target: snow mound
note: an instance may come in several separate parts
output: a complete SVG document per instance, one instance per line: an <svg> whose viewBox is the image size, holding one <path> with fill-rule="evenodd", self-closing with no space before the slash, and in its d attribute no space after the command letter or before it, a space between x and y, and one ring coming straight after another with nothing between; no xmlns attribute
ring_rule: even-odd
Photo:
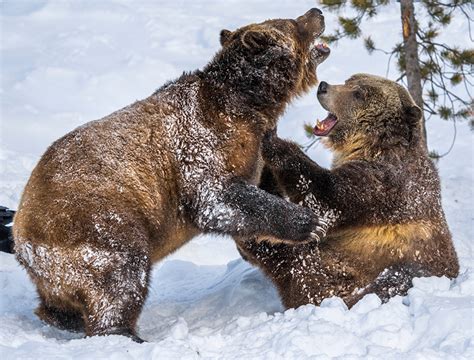
<svg viewBox="0 0 474 360"><path fill-rule="evenodd" d="M226 266L197 265L191 262L178 260L166 261L153 272L150 294L138 323L139 333L148 343L140 345L120 336L82 338L83 334L75 334L53 328L42 323L33 313L37 300L33 285L11 255L1 253L0 258L2 269L0 276L1 293L0 314L2 325L0 332L2 359L34 358L43 360L58 353L75 359L146 358L209 358L230 359L239 358L288 359L350 357L355 359L368 357L389 359L412 358L472 358L474 348L471 340L472 330L473 270L466 271L454 282L444 278L417 278L407 297L396 297L383 306L376 295L367 295L349 311L339 298L326 299L320 307L309 305L284 311L274 288L261 272L240 259L231 262Z"/></svg>

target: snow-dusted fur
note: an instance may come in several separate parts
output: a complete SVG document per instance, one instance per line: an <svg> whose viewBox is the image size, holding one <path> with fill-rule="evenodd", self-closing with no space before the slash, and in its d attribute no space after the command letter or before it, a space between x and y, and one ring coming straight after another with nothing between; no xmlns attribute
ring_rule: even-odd
<svg viewBox="0 0 474 360"><path fill-rule="evenodd" d="M244 257L263 269L276 284L286 306L295 307L308 303L319 304L325 297L340 296L350 307L367 293L375 293L384 301L395 295L405 295L415 276L446 276L452 279L458 275L459 265L441 204L439 177L436 168L429 158L420 136L420 124L421 112L403 87L384 78L363 74L352 76L344 85L328 86L327 91L318 92L318 97L324 108L337 116L338 122L327 139L327 144L335 153L333 168L329 170L322 168L306 156L296 145L274 137L263 141L262 154L276 177L276 183L292 201L312 209L321 219L320 224L327 233L321 244L306 244L294 246L264 242L257 244L251 241L239 243L239 249Z"/></svg>
<svg viewBox="0 0 474 360"><path fill-rule="evenodd" d="M187 74L161 88L152 95L100 120L91 122L73 131L57 141L47 150L34 170L24 191L15 221L14 232L16 256L36 284L41 302L36 314L49 323L66 329L79 329L84 326L87 335L124 334L140 342L135 333L135 325L147 293L151 265L178 248L198 233L212 232L251 237L270 237L279 241L307 241L317 229L317 219L310 210L269 194L256 187L263 164L260 154L260 144L263 134L274 127L289 101L316 84L316 66L328 56L319 52L312 44L324 29L324 20L319 10L313 9L295 20L272 20L247 26L232 32L225 30L221 33L222 49L203 71Z"/></svg>

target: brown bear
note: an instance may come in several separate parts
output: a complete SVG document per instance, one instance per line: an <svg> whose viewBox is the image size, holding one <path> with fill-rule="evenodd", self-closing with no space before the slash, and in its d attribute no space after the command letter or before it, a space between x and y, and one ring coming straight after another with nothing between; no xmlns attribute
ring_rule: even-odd
<svg viewBox="0 0 474 360"><path fill-rule="evenodd" d="M316 66L328 57L328 49L314 42L324 30L324 18L320 10L312 9L296 19L279 19L246 26L232 32L227 30L221 32L222 48L202 71L195 71L165 85L149 97L101 119L85 124L53 143L40 160L26 185L14 223L15 252L18 260L26 269L37 287L40 299L37 315L46 322L65 329L79 330L84 328L87 335L122 334L140 342L134 327L146 297L151 265L169 254L200 233L211 232L250 237L270 237L279 241L306 241L318 236L317 219L310 210L269 194L256 186L263 166L260 150L262 134L276 126L277 120L291 100L317 83Z"/></svg>
<svg viewBox="0 0 474 360"><path fill-rule="evenodd" d="M421 112L405 89L396 83L380 77L364 74L351 76L343 85L330 85L322 81L318 90L318 100L329 113L327 118L315 126L314 134L326 137L325 143L334 153L334 162L331 170L324 169L305 155L296 145L271 136L263 140L262 155L273 172L274 188L270 187L272 176L267 176L265 186L273 193L283 192L293 202L301 204L311 209L319 216L326 235L319 244L311 243L292 246L265 242L240 241L237 245L243 257L264 270L277 286L285 306L294 308L307 303L318 304L326 297L339 296L350 307L367 293L375 293L385 302L394 295L404 295L411 286L413 277L438 276L456 277L460 268L441 204L439 176L422 142L421 129Z"/></svg>

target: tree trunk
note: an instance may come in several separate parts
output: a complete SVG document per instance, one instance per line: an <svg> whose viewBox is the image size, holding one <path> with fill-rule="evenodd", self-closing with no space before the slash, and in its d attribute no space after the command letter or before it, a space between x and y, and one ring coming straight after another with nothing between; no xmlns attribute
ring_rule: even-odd
<svg viewBox="0 0 474 360"><path fill-rule="evenodd" d="M400 0L402 26L403 32L404 52L406 68L405 70L408 84L408 89L416 104L423 110L423 94L422 90L420 66L418 54L418 46L416 36L416 24L413 0ZM426 129L423 115L422 122L422 131L424 146L427 147L426 140Z"/></svg>

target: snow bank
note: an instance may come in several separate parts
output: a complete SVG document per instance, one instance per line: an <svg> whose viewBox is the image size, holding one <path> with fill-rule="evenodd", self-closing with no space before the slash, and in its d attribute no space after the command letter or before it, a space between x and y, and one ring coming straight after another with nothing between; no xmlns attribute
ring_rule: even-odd
<svg viewBox="0 0 474 360"><path fill-rule="evenodd" d="M336 357L397 359L404 358L471 358L474 354L472 340L472 311L473 277L472 270L466 271L453 284L446 278L418 278L406 298L396 297L383 306L376 295L367 295L349 311L339 298L326 299L320 307L309 305L283 312L275 290L261 272L252 268L241 259L230 262L227 266L196 265L190 262L177 260L168 261L154 271L150 295L139 321L139 333L148 343L139 346L125 337L113 336L81 339L81 335L58 330L43 324L32 313L37 302L32 284L10 255L0 254L2 269L0 276L1 291L0 316L2 323L0 334L1 351L4 359L32 358L41 359L56 355L80 359L164 358L275 359L332 358Z"/></svg>
<svg viewBox="0 0 474 360"><path fill-rule="evenodd" d="M140 335L150 342L140 345L120 336L88 338L44 325L33 313L37 300L34 286L11 255L0 253L0 352L2 359L131 359L135 358L184 359L206 358L223 359L302 359L306 358L463 359L473 358L473 298L474 266L472 250L474 203L472 193L473 178L472 135L465 124L459 124L456 145L449 156L439 161L443 193L443 203L461 263L461 275L453 282L443 278L418 278L406 298L396 297L383 306L374 295L367 296L349 311L339 299L328 299L319 307L309 305L284 311L275 289L262 273L241 260L232 241L227 237L201 236L155 267L149 296L138 324ZM268 18L298 16L314 5L314 1L273 0L183 1L135 1L123 0L93 1L3 0L0 4L2 67L1 89L0 204L16 208L23 187L36 160L53 140L86 121L102 116L152 92L164 82L187 70L203 66L218 47L218 35L221 28L233 29L243 24ZM320 69L320 78L332 82L342 81L354 72L369 72L385 76L387 59L379 54L368 56L358 41L340 43ZM302 124L325 115L317 104L314 91L291 106L278 128L281 135L306 144ZM398 4L394 3L381 14L369 30L378 45L399 36ZM432 118L428 126L430 146L441 153L448 147L453 129L452 124ZM458 21L444 36L459 41L466 38L467 24ZM323 165L329 165L330 155L317 145L309 154ZM328 29L332 28L334 15L327 16Z"/></svg>

